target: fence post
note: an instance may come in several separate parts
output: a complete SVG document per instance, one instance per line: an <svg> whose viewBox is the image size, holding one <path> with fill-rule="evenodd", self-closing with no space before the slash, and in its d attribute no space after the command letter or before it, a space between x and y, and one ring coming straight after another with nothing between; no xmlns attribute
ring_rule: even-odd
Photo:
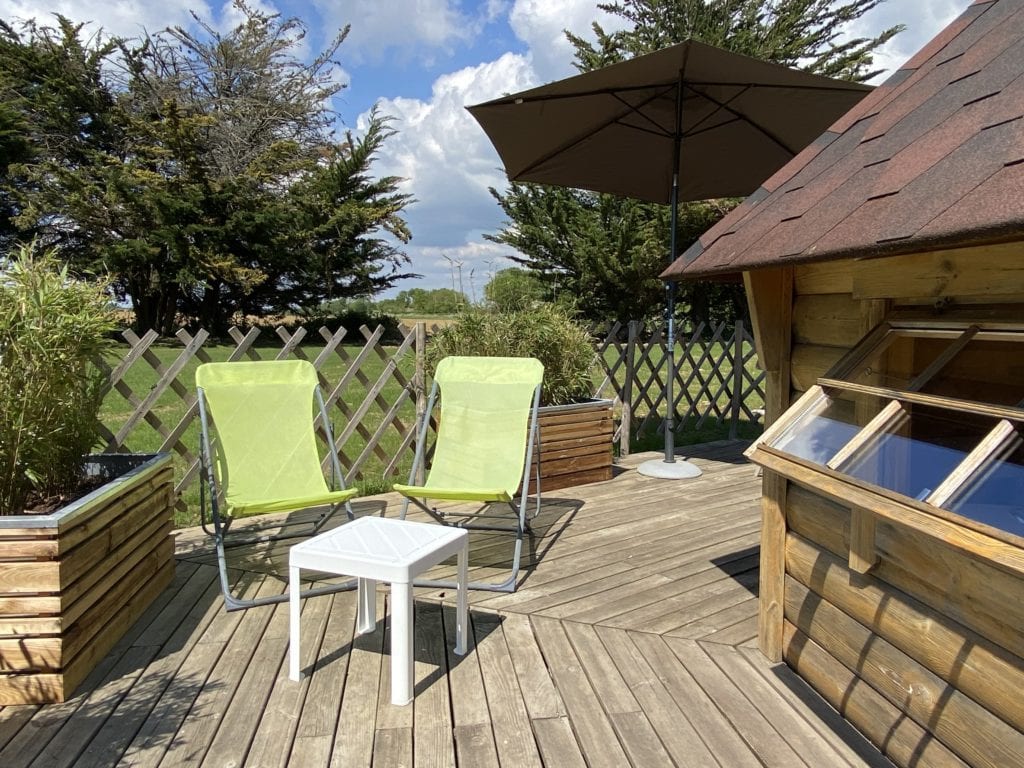
<svg viewBox="0 0 1024 768"><path fill-rule="evenodd" d="M628 324L627 344L624 381L621 396L622 409L621 414L620 441L620 456L629 456L632 431L633 399L633 383L635 375L635 351L636 341L639 331L639 321L631 320Z"/></svg>
<svg viewBox="0 0 1024 768"><path fill-rule="evenodd" d="M743 356L743 345L745 337L743 320L737 320L735 326L733 350L733 380L731 404L731 419L729 435L730 439L736 439L738 432L738 424L742 401L744 367Z"/></svg>
<svg viewBox="0 0 1024 768"><path fill-rule="evenodd" d="M414 440L413 447L415 451L420 427L426 417L427 402L428 396L426 390L426 345L427 341L426 326L425 321L419 321L414 325L415 341L415 370L413 378L413 384L416 400L416 420L413 428L417 431L417 436ZM425 481L425 468L421 465L417 471L416 483L422 485Z"/></svg>

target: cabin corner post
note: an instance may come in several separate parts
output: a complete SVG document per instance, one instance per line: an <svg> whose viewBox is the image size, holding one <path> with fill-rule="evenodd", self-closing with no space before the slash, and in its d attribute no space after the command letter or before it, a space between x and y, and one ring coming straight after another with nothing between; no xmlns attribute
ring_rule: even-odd
<svg viewBox="0 0 1024 768"><path fill-rule="evenodd" d="M749 305L759 363L766 375L765 428L775 422L789 406L791 395L791 359L793 315L794 273L790 266L744 272L744 283ZM786 497L788 480L777 473L765 469L763 477L758 628L759 649L771 662L780 662L783 658L786 525Z"/></svg>
<svg viewBox="0 0 1024 768"><path fill-rule="evenodd" d="M792 315L794 284L794 274L791 266L743 272L744 284L750 312L758 362L766 377L765 417L764 422L766 428L779 418L789 405L791 386L790 362L792 342Z"/></svg>
<svg viewBox="0 0 1024 768"><path fill-rule="evenodd" d="M784 476L770 470L765 470L763 479L761 544L759 562L758 640L761 652L773 663L783 661L783 643L785 588L785 568L787 527L786 522L786 498L788 482Z"/></svg>

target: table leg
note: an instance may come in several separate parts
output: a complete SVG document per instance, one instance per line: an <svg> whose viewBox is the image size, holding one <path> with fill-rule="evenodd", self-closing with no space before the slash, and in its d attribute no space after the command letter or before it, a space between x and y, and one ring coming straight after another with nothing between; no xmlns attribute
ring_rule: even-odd
<svg viewBox="0 0 1024 768"><path fill-rule="evenodd" d="M289 565L289 572L289 652L290 656L289 669L289 679L296 681L300 680L300 571L299 567Z"/></svg>
<svg viewBox="0 0 1024 768"><path fill-rule="evenodd" d="M363 634L374 631L376 624L376 579L359 578L357 588L358 592L357 615L357 634Z"/></svg>
<svg viewBox="0 0 1024 768"><path fill-rule="evenodd" d="M468 625L467 593L468 573L468 536L467 541L459 551L457 561L457 621L455 654L462 655L466 653L466 648Z"/></svg>
<svg viewBox="0 0 1024 768"><path fill-rule="evenodd" d="M413 675L414 667L413 644L413 589L410 583L393 582L391 586L391 673L392 705L406 705L413 699Z"/></svg>

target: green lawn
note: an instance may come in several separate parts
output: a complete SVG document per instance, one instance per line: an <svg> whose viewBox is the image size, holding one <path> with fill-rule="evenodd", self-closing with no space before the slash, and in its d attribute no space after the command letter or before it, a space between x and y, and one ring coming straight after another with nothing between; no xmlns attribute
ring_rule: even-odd
<svg viewBox="0 0 1024 768"><path fill-rule="evenodd" d="M353 412L364 400L368 386L372 387L384 369L386 363L374 354L369 354L360 368L368 380L368 385L353 378L340 396ZM185 414L187 406L184 400L169 387L155 402L152 412L168 430L173 430ZM105 400L101 412L101 421L116 435L135 409L117 390L112 390ZM388 462L374 455L363 465L362 476L353 483L364 493L378 493L388 489L391 481L382 474ZM146 420L140 420L129 432L123 443L133 452L151 452L159 449L164 439ZM146 398L159 380L158 374L146 361L140 360L130 368L124 379L139 400ZM199 514L199 485L193 481L182 493L182 500L188 509L176 511L176 526L196 525ZM366 439L355 431L342 447L344 467L351 466L366 445ZM336 354L321 369L331 388L341 379L348 367ZM151 348L162 364L169 367L181 353L180 344L161 343ZM196 417L184 432L181 441L193 455L197 455L200 436L199 421ZM176 378L190 394L194 392L194 374L200 360L191 359ZM395 376L390 377L379 393L389 407L398 397L402 388ZM380 444L390 458L397 450L401 441L396 429L389 427ZM227 360L235 346L225 344L203 346L212 361ZM374 404L363 422L371 434L377 429L384 410ZM407 427L415 420L415 403L411 400L402 406L398 416ZM280 349L279 343L253 347L262 359L273 359ZM410 352L399 362L399 370L411 381L415 358ZM179 482L190 464L183 455L175 452L175 475ZM399 464L398 477L405 479L412 462L412 452L407 450L407 457ZM333 412L337 436L349 422L336 407ZM361 344L344 347L351 358L362 349ZM312 360L319 351L319 347L311 347L307 353ZM395 352L395 347L383 348L389 356ZM111 358L112 366L120 359L116 352Z"/></svg>
<svg viewBox="0 0 1024 768"><path fill-rule="evenodd" d="M386 491L395 477L405 479L412 462L412 451L407 449L393 477L385 477L384 470L400 446L399 431L388 426L380 444L387 457L373 456L365 462L353 484L364 494ZM360 369L368 381L364 383L354 377L340 396L353 413L364 401L368 388L373 386L385 368L385 361L372 353L366 356ZM684 445L726 438L729 433L728 417L720 422L711 415L698 430L694 419L677 435L676 444ZM151 412L168 431L175 428L186 412L186 402L169 387L155 402ZM164 439L147 420L139 420L129 431L122 443L133 452L152 452L160 449ZM160 375L146 361L140 360L131 367L123 380L139 400L145 399L157 384ZM101 413L102 422L115 434L124 426L134 407L114 389L105 400ZM394 376L390 376L378 394L387 407L372 405L362 422L370 435L376 431L386 410L401 395L402 387ZM182 492L183 507L176 512L176 526L196 525L199 515L199 484L193 481ZM365 436L354 430L342 447L342 462L346 469L353 465L366 445ZM634 439L630 451L661 450L664 439L656 432L657 420L652 420L648 430ZM328 393L350 367L337 355L333 355L321 369L328 383ZM171 366L181 353L182 346L176 342L161 342L151 348L163 366ZM200 361L195 357L185 364L177 378L189 397L194 391L194 372ZM196 417L184 431L181 442L193 456L198 455L199 423ZM225 361L235 347L230 344L210 344L203 347L213 361ZM415 403L411 398L400 407L399 418L406 427L412 426L415 416ZM265 345L257 345L252 348L262 359L273 359L280 349L280 343L268 341ZM412 381L415 360L411 350L399 361L399 369L408 380ZM744 415L740 421L738 435L753 439L760 431L760 426L749 422ZM190 464L182 453L175 453L175 474L180 483ZM709 377L721 347L716 345L708 359L701 362L702 377ZM336 435L345 429L349 421L338 408L334 409ZM361 343L343 347L351 360L363 349ZM312 359L320 352L320 345L310 345L305 353ZM756 396L748 399L748 408L761 408L763 403ZM634 425L646 414L648 407L641 405L634 417ZM695 396L700 387L695 376L689 389ZM390 358L397 348L386 347L382 350ZM595 387L604 376L594 369ZM660 351L652 354L654 364L660 363ZM650 376L650 366L643 366L640 374ZM112 367L120 360L115 352L110 361ZM719 406L727 416L729 411L722 399ZM689 368L684 368L684 381L689 375ZM119 354L126 353L128 347L120 347ZM609 349L608 360L613 359L614 351ZM655 396L657 387L652 385L651 396Z"/></svg>

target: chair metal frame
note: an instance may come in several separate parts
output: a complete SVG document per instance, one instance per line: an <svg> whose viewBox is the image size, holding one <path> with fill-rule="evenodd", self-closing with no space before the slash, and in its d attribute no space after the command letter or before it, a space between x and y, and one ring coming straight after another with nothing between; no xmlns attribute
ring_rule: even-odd
<svg viewBox="0 0 1024 768"><path fill-rule="evenodd" d="M349 500L328 506L311 525L307 523L296 523L292 526L306 526L304 531L261 536L240 536L237 540L227 541L227 535L233 519L220 515L218 485L215 476L209 414L203 388L197 385L197 398L201 428L200 461L200 520L202 529L214 538L217 555L220 585L227 612L257 606L286 602L290 599L287 591L282 594L249 599L236 597L231 591L228 579L226 549L295 538L304 538L317 533L343 507L349 520L356 519ZM336 490L345 490L344 479L331 425L319 384L314 392L331 460L331 486ZM302 597L310 597L354 589L357 581L353 580L343 584L305 590L300 593ZM209 494L210 519L206 515L206 498Z"/></svg>
<svg viewBox="0 0 1024 768"><path fill-rule="evenodd" d="M403 494L403 503L400 513L401 519L405 519L411 502L441 524L476 530L515 533L515 540L511 574L502 582L470 582L468 587L472 589L502 592L514 592L518 578L524 536L530 531L529 520L538 516L541 506L541 490L538 413L542 384L535 388L530 414L530 419L518 508L514 501L506 501L516 519L515 527L477 523L467 520L453 522L449 519L452 515L424 502L431 497L414 497ZM426 438L431 416L440 391L438 382L434 380L419 429L416 452L409 476L409 485L413 484L420 469L424 469ZM534 513L531 517L527 516L529 493L530 472L535 445L538 445ZM473 518L494 518L505 519L503 515L483 513L494 501L484 502L476 512L455 513L460 517ZM456 588L457 582L449 580L416 580L416 586L448 588ZM442 415L444 406L442 397L441 407Z"/></svg>

